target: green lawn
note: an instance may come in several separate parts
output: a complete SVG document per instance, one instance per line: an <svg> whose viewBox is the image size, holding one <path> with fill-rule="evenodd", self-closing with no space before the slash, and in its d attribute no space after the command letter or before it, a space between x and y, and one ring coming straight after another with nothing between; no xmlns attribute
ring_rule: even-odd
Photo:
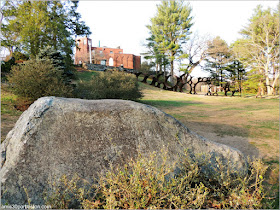
<svg viewBox="0 0 280 210"><path fill-rule="evenodd" d="M17 104L21 103L22 99L21 99L17 96L14 94L12 94L8 87L9 86L5 84L1 84L1 142L3 141L8 133L13 127L15 123L19 117L22 113L22 111L17 110L14 106Z"/></svg>
<svg viewBox="0 0 280 210"><path fill-rule="evenodd" d="M99 73L95 71L82 71L84 72L79 71L77 72L76 73L76 74L79 79L79 80L88 81L92 78L91 77Z"/></svg>

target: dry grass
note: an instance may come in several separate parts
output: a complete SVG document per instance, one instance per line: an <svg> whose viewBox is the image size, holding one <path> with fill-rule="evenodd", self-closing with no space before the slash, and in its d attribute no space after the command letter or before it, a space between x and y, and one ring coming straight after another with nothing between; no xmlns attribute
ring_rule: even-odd
<svg viewBox="0 0 280 210"><path fill-rule="evenodd" d="M247 98L233 97L215 96L193 95L162 90L143 84L141 86L144 96L141 101L142 102L156 107L171 115L199 134L215 141L215 137L220 142L224 141L225 145L231 139L240 138L240 145L235 146L242 151L243 144L248 143L253 147L257 147L255 154L247 154L251 156L259 156L268 159L278 159L279 155L279 99L263 99ZM214 134L209 137L209 133ZM246 149L242 152L246 153Z"/></svg>

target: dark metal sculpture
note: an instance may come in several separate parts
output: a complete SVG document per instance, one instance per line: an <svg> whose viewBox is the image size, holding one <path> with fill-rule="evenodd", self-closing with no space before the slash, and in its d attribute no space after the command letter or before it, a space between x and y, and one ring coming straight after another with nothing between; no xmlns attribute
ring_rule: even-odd
<svg viewBox="0 0 280 210"><path fill-rule="evenodd" d="M227 94L230 90L231 92L233 97L236 92L240 91L235 89L236 90L231 91L230 89L230 82L223 83L220 87L217 87L215 92L212 92L211 89L214 85L214 78L208 77L199 77L196 79L188 73L184 73L184 74L180 76L176 76L176 83L172 86L168 80L171 76L172 75L165 75L162 73L155 75L139 72L135 72L132 74L135 74L138 80L140 75L143 75L144 78L140 82L146 83L152 86L164 89L165 90L173 91L178 92L176 91L183 92L184 85L188 84L190 88L189 94L197 94L196 89L197 85L202 82L207 84L208 86L208 92L204 95L218 95L218 88L220 88L225 92L225 96L227 96ZM151 83L150 84L147 82L148 78L152 79Z"/></svg>

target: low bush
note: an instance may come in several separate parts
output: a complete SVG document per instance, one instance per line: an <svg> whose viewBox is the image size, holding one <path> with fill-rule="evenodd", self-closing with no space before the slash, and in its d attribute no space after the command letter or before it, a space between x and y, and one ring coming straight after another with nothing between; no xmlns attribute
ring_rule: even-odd
<svg viewBox="0 0 280 210"><path fill-rule="evenodd" d="M227 165L219 165L216 169L215 176L208 176L203 172L202 166L197 163L206 163L211 160L206 158L197 161L187 155L180 164L180 170L175 173L170 164L166 159L164 154L158 160L155 153L146 158L139 156L135 161L131 160L128 164L123 167L113 167L107 172L106 176L101 176L97 184L90 185L76 176L71 180L64 176L57 182L52 182L51 189L45 196L46 204L58 209L75 208L94 209L98 208L105 209L181 209L214 208L219 209L223 208L230 209L254 209L273 208L269 202L265 202L265 195L263 187L263 179L266 169L263 163L259 160L249 161L249 172L246 176L236 174L233 176ZM85 187L78 187L83 182Z"/></svg>
<svg viewBox="0 0 280 210"><path fill-rule="evenodd" d="M20 96L26 97L33 101L41 97L46 96L57 96L66 97L70 96L73 90L72 86L64 83L61 70L60 71L55 68L50 60L45 60L35 59L33 60L28 60L22 64L16 65L12 67L10 75L9 74L8 79L12 86L12 91L16 94Z"/></svg>
<svg viewBox="0 0 280 210"><path fill-rule="evenodd" d="M142 95L138 87L138 83L135 75L129 74L124 72L114 71L107 71L105 72L101 72L93 76L92 76L91 80L87 81L83 80L83 81L78 82L77 87L75 91L75 96L79 98L86 99L118 99L131 100L135 100L142 97Z"/></svg>

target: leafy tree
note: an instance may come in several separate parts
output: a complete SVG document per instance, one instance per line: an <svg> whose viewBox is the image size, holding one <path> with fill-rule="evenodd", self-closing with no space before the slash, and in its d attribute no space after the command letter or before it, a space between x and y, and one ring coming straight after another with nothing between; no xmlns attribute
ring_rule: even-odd
<svg viewBox="0 0 280 210"><path fill-rule="evenodd" d="M219 37L217 37L212 40L208 42L208 48L206 52L206 57L205 59L206 63L204 69L205 70L209 72L210 72L211 76L215 78L217 83L216 85L221 85L226 80L227 76L228 76L226 71L227 69L227 65L229 64L231 53L229 48L226 42Z"/></svg>
<svg viewBox="0 0 280 210"><path fill-rule="evenodd" d="M257 93L256 97L264 95L264 87L265 89L264 83L264 79L263 75L259 74L257 69L251 69L247 74L247 79L243 84L243 88L246 92L255 94L256 93Z"/></svg>
<svg viewBox="0 0 280 210"><path fill-rule="evenodd" d="M1 46L6 48L9 50L10 56L11 57L14 50L14 48L18 48L20 44L18 34L15 29L13 24L7 24L10 20L11 22L15 14L16 9L14 9L18 6L18 2L16 1L1 1L1 36L0 34L1 40Z"/></svg>
<svg viewBox="0 0 280 210"><path fill-rule="evenodd" d="M72 62L71 56L73 47L75 43L73 36L80 35L88 35L91 33L85 23L80 20L80 14L76 12L78 4L76 1L17 1L16 3L12 3L9 1L4 1L3 12L2 10L3 20L1 28L5 34L1 36L1 40L5 47L9 48L11 53L13 52L13 48L18 48L22 51L25 52L34 58L39 53L42 48L49 45L54 47L54 49L61 52L67 65L70 66Z"/></svg>
<svg viewBox="0 0 280 210"><path fill-rule="evenodd" d="M50 1L49 4L51 21L49 23L49 40L52 41L48 44L54 47L54 50L59 50L62 54L65 60L66 66L69 67L72 63L72 57L71 59L72 52L72 48L75 44L75 40L73 39L73 35L75 38L79 35L85 35L87 36L91 34L89 27L85 25L85 22L81 21L81 15L76 11L78 7L78 1Z"/></svg>
<svg viewBox="0 0 280 210"><path fill-rule="evenodd" d="M81 14L77 12L78 5L79 1L78 1L74 0L76 1L71 1L72 5L70 6L70 10L68 14L69 16L69 22L70 20L69 29L71 30L71 34L74 34L75 36L76 37L80 35L85 35L89 36L91 34L90 29L85 23L84 21L81 21Z"/></svg>
<svg viewBox="0 0 280 210"><path fill-rule="evenodd" d="M193 24L191 22L193 18L191 15L192 8L188 5L184 5L184 1L174 1L168 0L170 1L162 1L162 3L157 6L157 12L156 16L151 19L151 26L147 28L151 31L150 32L154 37L154 42L156 49L158 49L160 53L166 55L170 63L171 73L173 79L174 73L174 61L183 55L182 49L182 45L185 44L190 34L190 29Z"/></svg>
<svg viewBox="0 0 280 210"><path fill-rule="evenodd" d="M3 27L1 28L6 28L8 32L13 33L18 37L16 45L19 46L19 43L22 43L22 49L27 52L31 55L35 56L39 51L40 47L46 42L46 34L45 27L49 20L47 8L47 2L43 1L37 2L26 1L22 1L17 4L11 5L10 6L8 2L4 14Z"/></svg>
<svg viewBox="0 0 280 210"><path fill-rule="evenodd" d="M234 49L235 53L239 58L243 62L250 68L252 74L257 74L260 76L252 76L255 78L259 78L259 88L264 92L266 91L268 95L271 95L275 89L277 82L279 78L279 10L273 10L269 8L265 10L259 5L255 10L253 16L249 19L249 23L240 33L244 38L237 40L234 44Z"/></svg>

